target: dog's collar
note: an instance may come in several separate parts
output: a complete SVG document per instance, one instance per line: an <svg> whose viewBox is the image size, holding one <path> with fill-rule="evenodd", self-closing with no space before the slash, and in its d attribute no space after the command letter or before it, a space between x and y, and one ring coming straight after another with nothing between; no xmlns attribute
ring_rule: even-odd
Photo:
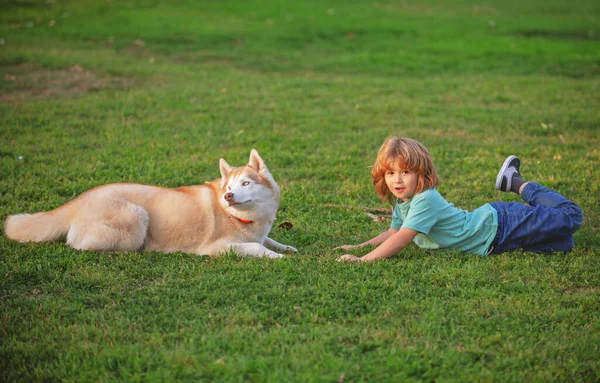
<svg viewBox="0 0 600 383"><path fill-rule="evenodd" d="M252 220L244 219L236 217L233 218L235 218L239 221L245 224L249 224L253 222Z"/></svg>

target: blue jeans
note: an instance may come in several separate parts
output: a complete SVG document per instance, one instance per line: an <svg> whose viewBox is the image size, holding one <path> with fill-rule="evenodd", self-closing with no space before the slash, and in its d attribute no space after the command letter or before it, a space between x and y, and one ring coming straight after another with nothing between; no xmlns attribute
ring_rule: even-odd
<svg viewBox="0 0 600 383"><path fill-rule="evenodd" d="M529 205L521 203L494 202L490 204L498 213L498 231L490 247L490 255L509 251L520 248L533 252L568 252L574 247L573 234L582 225L583 213L579 206L556 192L531 181L522 189L521 196Z"/></svg>

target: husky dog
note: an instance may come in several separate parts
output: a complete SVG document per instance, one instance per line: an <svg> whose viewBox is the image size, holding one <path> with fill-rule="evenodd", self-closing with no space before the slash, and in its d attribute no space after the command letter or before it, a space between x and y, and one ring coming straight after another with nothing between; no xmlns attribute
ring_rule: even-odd
<svg viewBox="0 0 600 383"><path fill-rule="evenodd" d="M250 154L249 162L245 167L232 168L224 159L220 159L220 170L222 178L200 185L171 188L125 183L104 185L88 190L73 200L49 212L13 215L7 218L4 229L7 237L18 242L39 242L56 240L66 236L66 243L76 249L99 251L130 251L145 250L163 252L183 252L213 256L230 251L254 256L275 258L284 257L278 252L297 251L294 247L278 243L267 236L273 224L280 200L280 189L257 151L253 149Z"/></svg>

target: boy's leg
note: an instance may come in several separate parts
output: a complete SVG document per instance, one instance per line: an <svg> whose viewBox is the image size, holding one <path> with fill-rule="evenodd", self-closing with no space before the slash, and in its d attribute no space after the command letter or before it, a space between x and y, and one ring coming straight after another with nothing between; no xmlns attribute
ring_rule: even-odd
<svg viewBox="0 0 600 383"><path fill-rule="evenodd" d="M567 252L571 251L574 246L574 241L572 235L567 237L563 237L557 238L554 241L526 246L522 247L525 251L536 252L550 253L555 252Z"/></svg>
<svg viewBox="0 0 600 383"><path fill-rule="evenodd" d="M498 219L498 240L494 247L492 253L500 253L520 248L535 252L548 252L550 248L554 248L558 251L570 251L572 239L571 234L576 230L570 217L559 209L540 205L536 206L529 206L525 204L516 202L509 203L503 202L494 202L490 205L497 211Z"/></svg>
<svg viewBox="0 0 600 383"><path fill-rule="evenodd" d="M573 202L557 192L534 182L528 182L523 188L521 192L521 198L532 206L544 206L561 210L570 217L576 230L581 226L583 215L581 208Z"/></svg>
<svg viewBox="0 0 600 383"><path fill-rule="evenodd" d="M549 189L534 182L528 182L523 180L520 174L519 170L521 163L518 157L511 155L504 162L500 170L496 179L496 189L507 192L512 191L520 195L526 202L532 206L544 206L559 209L566 214L571 222L570 227L572 231L564 234L569 235L573 233L581 226L583 215L581 208L576 204L555 191Z"/></svg>
<svg viewBox="0 0 600 383"><path fill-rule="evenodd" d="M520 162L516 156L510 156L504 163L498 175L496 182L496 188L503 191L521 192L521 196L530 206L519 203L513 203L495 202L491 204L498 211L499 237L498 244L494 247L493 254L518 248L523 248L529 251L547 251L551 248L555 248L559 251L568 251L572 246L572 234L581 226L583 215L581 209L574 203L558 193L533 182L524 182L519 173Z"/></svg>

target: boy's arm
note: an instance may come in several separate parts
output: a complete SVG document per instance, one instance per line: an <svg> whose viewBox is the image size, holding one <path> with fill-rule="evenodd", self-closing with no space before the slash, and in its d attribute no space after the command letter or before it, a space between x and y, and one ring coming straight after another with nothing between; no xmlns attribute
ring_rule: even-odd
<svg viewBox="0 0 600 383"><path fill-rule="evenodd" d="M334 248L334 250L340 249L347 250L365 247L369 245L378 246L399 230L389 228L390 229L367 241L357 245L344 245Z"/></svg>
<svg viewBox="0 0 600 383"><path fill-rule="evenodd" d="M358 247L364 247L369 245L376 246L377 246L383 243L389 238L391 237L399 231L391 228L386 231L373 238L370 240L358 245Z"/></svg>
<svg viewBox="0 0 600 383"><path fill-rule="evenodd" d="M350 256L345 255L339 258L338 261L347 260L351 260L370 261L388 258L399 252L407 246L415 237L418 233L417 231L410 229L403 228L393 233L391 233L384 241L381 245L361 258L359 258L349 255Z"/></svg>

